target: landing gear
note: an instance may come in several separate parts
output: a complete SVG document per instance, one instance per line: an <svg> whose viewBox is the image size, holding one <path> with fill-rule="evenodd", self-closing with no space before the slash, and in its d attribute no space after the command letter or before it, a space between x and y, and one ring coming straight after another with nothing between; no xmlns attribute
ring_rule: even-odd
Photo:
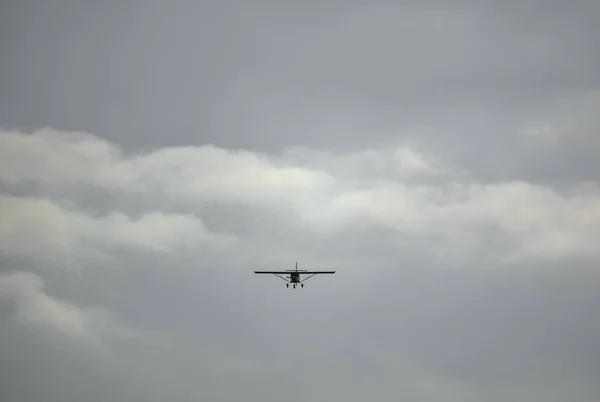
<svg viewBox="0 0 600 402"><path fill-rule="evenodd" d="M289 288L289 284L285 284L287 285L285 286Z"/></svg>
<svg viewBox="0 0 600 402"><path fill-rule="evenodd" d="M301 285L302 289L304 285L302 283Z"/></svg>
<svg viewBox="0 0 600 402"><path fill-rule="evenodd" d="M295 283L293 286L294 290L296 287Z"/></svg>

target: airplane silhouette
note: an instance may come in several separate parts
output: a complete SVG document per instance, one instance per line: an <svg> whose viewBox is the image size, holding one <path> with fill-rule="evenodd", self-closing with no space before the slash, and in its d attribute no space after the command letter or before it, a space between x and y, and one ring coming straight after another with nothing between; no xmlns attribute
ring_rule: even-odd
<svg viewBox="0 0 600 402"><path fill-rule="evenodd" d="M318 271L298 270L298 263L296 262L295 270L275 271L254 271L255 274L272 274L279 277L287 282L286 285L288 288L291 283L295 289L298 283L301 287L305 286L303 282L316 275L321 274L333 274L337 271ZM299 277L304 274L309 276L303 279ZM290 275L288 276L281 276L283 275Z"/></svg>

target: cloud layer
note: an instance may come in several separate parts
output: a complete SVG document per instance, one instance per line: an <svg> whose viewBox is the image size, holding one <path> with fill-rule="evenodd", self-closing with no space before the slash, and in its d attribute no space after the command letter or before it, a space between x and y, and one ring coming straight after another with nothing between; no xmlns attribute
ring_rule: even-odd
<svg viewBox="0 0 600 402"><path fill-rule="evenodd" d="M91 135L44 130L28 135L4 131L0 140L4 154L0 176L4 184L10 186L27 185L39 192L50 189L58 198L2 197L4 247L16 253L25 245L65 252L76 242L115 244L161 250L182 246L196 246L200 241L224 245L242 234L233 230L224 231L214 222L215 234L205 227L204 220L211 220L207 207L255 208L313 233L335 236L356 225L367 225L388 230L397 235L417 236L433 241L428 244L432 252L472 253L479 249L485 229L494 231L505 241L486 251L537 260L596 256L595 240L600 224L600 194L596 187L574 185L566 195L546 186L519 181L487 184L457 180L450 165L447 172L435 166L436 160L405 145L344 155L295 150L286 151L280 156L222 149L213 146L164 148L142 154L127 155L116 145ZM132 217L114 210L100 217L96 211L79 211L77 206L65 206L64 194L81 188L99 192L116 204L104 208L123 208L119 203L134 202L145 208ZM434 184L415 183L415 177L422 179L429 176L437 178Z"/></svg>
<svg viewBox="0 0 600 402"><path fill-rule="evenodd" d="M600 68L596 0L573 0L566 5L553 1L383 1L171 2L56 0L48 2L21 1L0 9L0 401L215 401L355 401L369 399L453 402L600 400L600 325L595 318L600 301L600 255L596 244L600 234L599 142ZM297 260L301 269L335 269L337 274L310 279L301 290L288 289L278 278L253 275L254 269L290 269Z"/></svg>
<svg viewBox="0 0 600 402"><path fill-rule="evenodd" d="M0 279L0 296L15 303L10 323L82 340L108 357L123 349L123 357L105 361L106 368L117 363L126 374L129 358L148 352L146 359L162 361L165 378L174 379L181 364L201 376L236 375L239 381L266 381L283 360L290 363L289 370L307 370L327 355L320 374L343 371L338 380L359 377L366 393L392 380L389 372L406 378L405 396L453 401L451 395L477 399L492 391L500 399L528 395L539 381L551 378L561 392L597 392L583 376L597 371L597 363L588 354L600 329L585 323L588 310L599 301L595 295L600 276L593 266L600 259L594 240L600 233L600 194L596 186L574 186L568 193L525 181L485 184L474 181L443 159L408 145L344 154L294 148L276 155L208 146L168 147L142 153L128 153L115 144L92 135L43 129L30 134L4 130L0 135L2 196L0 200L0 250L5 261L19 261L26 271L6 271ZM310 294L280 294L281 283L251 278L252 269L291 266L299 258L301 266L338 269L336 278L309 283ZM156 346L152 352L124 347L118 340ZM193 387L192 378L184 377L186 395L206 395ZM163 378L157 395L176 385ZM554 371L557 365L570 371L573 377ZM81 289L69 288L74 274ZM295 311L283 328L280 319ZM578 338L579 346L560 343ZM316 385L325 392L332 384ZM70 296L56 298L53 290ZM43 276L53 285L45 288ZM316 347L315 355L303 349Z"/></svg>

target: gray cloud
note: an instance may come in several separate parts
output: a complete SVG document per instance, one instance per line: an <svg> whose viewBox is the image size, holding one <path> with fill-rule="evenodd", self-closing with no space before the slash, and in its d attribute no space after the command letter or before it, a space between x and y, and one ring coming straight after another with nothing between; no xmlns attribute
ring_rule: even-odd
<svg viewBox="0 0 600 402"><path fill-rule="evenodd" d="M452 2L259 2L75 2L5 2L0 13L0 299L0 399L57 401L320 400L361 400L378 397L416 401L598 401L600 369L600 327L593 315L600 302L597 240L600 230L597 151L598 99L597 2ZM337 269L336 276L311 279L301 291L291 291L278 278L254 276L252 269L292 268L296 260L303 269Z"/></svg>
<svg viewBox="0 0 600 402"><path fill-rule="evenodd" d="M587 318L597 303L598 272L593 266L598 257L593 241L598 231L598 195L593 188L570 194L524 183L478 185L453 182L453 171L431 170L426 158L406 147L395 165L396 148L344 155L290 150L279 156L204 147L165 148L146 154L126 154L117 146L94 136L46 130L28 134L2 132L3 166L0 177L8 192L18 183L26 183L31 193L3 197L3 256L29 262L28 273L6 273L1 282L4 299L16 303L5 319L8 334L28 323L38 324L35 337L47 337L39 328L56 329L51 333L78 334L98 345L83 353L75 365L93 361L103 373L119 372L128 381L106 379L115 392L134 400L170 396L183 400L205 396L234 397L240 395L222 382L223 376L239 384L255 384L243 394L257 398L289 391L271 385L274 377L293 388L307 389L295 395L300 400L326 394L342 398L349 383L355 384L354 398L393 383L395 374L407 381L401 395L415 399L502 398L524 395L546 395L545 387L555 387L555 394L596 392L591 379L597 372L597 326ZM301 292L290 293L276 278L254 278L252 269L291 265L299 259L301 266L338 269L337 277L314 280ZM108 195L100 205L102 212L75 195L81 187ZM401 175L385 178L385 171L364 169L374 159L400 169ZM401 179L426 173L447 177L441 182L426 184ZM104 330L109 316L124 325L118 337ZM60 336L50 350L66 347ZM86 376L84 390L97 384ZM140 360L148 363L138 370Z"/></svg>
<svg viewBox="0 0 600 402"><path fill-rule="evenodd" d="M206 2L201 5L182 1L154 5L134 1L98 4L62 0L50 3L20 2L7 16L5 36L2 83L3 92L15 94L2 103L3 126L46 126L90 131L135 146L208 142L219 145L274 149L292 144L357 148L398 135L398 128L437 126L449 131L450 141L463 140L475 120L501 131L514 127L515 121L537 111L540 101L562 97L566 93L598 87L598 55L593 15L597 8L594 2L571 2L567 9L556 2L456 2L450 7L439 2L379 2L367 6L354 2L321 2L299 6L291 2L236 3ZM508 136L484 135L478 130L466 138L490 144Z"/></svg>

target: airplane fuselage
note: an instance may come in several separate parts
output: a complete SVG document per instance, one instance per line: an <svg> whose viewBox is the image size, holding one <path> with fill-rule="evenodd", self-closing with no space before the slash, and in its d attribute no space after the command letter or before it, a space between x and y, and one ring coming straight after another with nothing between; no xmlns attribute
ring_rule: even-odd
<svg viewBox="0 0 600 402"><path fill-rule="evenodd" d="M290 283L300 283L300 274L296 272L292 272L291 274L290 272Z"/></svg>

